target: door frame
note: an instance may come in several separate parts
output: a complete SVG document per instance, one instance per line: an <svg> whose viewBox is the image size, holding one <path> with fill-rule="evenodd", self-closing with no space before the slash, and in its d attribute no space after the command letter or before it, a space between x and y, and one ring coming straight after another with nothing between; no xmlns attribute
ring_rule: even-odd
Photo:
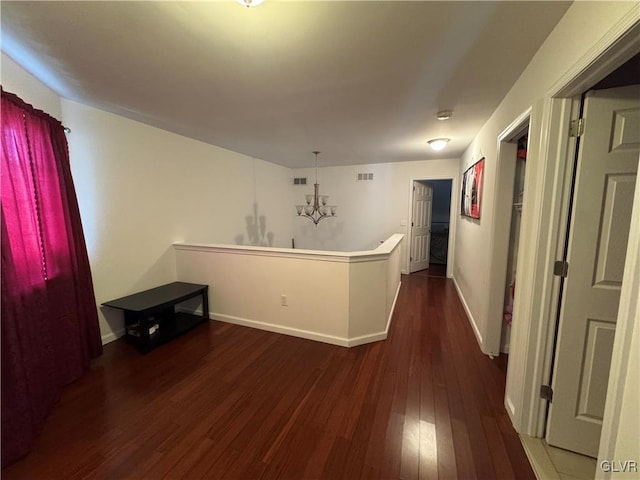
<svg viewBox="0 0 640 480"><path fill-rule="evenodd" d="M493 287L488 290L488 320L494 328L488 328L485 341L486 348L496 356L500 354L503 323L504 301L508 262L511 221L513 210L513 189L515 177L515 169L517 153L517 145L512 142L524 131L525 127L529 130L532 107L529 107L522 113L499 135L497 140L495 201L493 205L492 220L489 243L492 247L490 253L490 283ZM525 199L527 189L525 187Z"/></svg>
<svg viewBox="0 0 640 480"><path fill-rule="evenodd" d="M452 184L450 206L450 217L447 262L446 276L450 279L453 275L453 264L455 256L455 242L457 211L457 177L445 176L429 176L413 177L409 178L408 213L407 227L408 231L408 245L406 259L406 273L410 272L410 268L411 236L411 227L410 223L413 216L413 182L424 182L436 180L451 180Z"/></svg>
<svg viewBox="0 0 640 480"><path fill-rule="evenodd" d="M549 364L552 352L552 334L556 318L553 313L557 307L557 284L552 269L566 216L562 216L564 188L567 165L575 150L569 137L569 123L575 108L575 97L616 69L640 50L640 14L632 13L625 17L604 36L557 81L544 98L533 105L530 125L529 152L537 161L528 172L525 189L526 201L523 209L522 228L524 241L518 259L531 274L519 282L514 307L514 318L523 319L513 325L505 398L505 406L514 426L519 433L537 437L543 437L547 403L539 397L539 386L546 382L545 371ZM614 456L619 425L619 414L622 405L632 336L640 306L640 300L636 292L640 274L640 256L634 254L627 257L613 351L599 455L599 459L610 459ZM640 243L640 228L637 219L640 215L640 181L636 181L633 218L637 221L632 223L629 238L629 253Z"/></svg>

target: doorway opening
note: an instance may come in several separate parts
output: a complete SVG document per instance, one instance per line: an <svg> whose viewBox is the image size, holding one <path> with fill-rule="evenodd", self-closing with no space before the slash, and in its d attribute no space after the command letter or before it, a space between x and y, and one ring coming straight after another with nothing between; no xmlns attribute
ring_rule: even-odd
<svg viewBox="0 0 640 480"><path fill-rule="evenodd" d="M516 285L517 257L520 238L521 217L524 198L527 153L528 147L528 124L524 131L518 134L515 141L516 149L513 172L513 186L512 205L507 260L506 279L504 292L503 315L503 325L501 334L500 351L508 356Z"/></svg>
<svg viewBox="0 0 640 480"><path fill-rule="evenodd" d="M506 128L498 137L496 196L493 213L491 264L491 284L495 287L488 290L490 327L485 338L486 353L498 358L501 354L508 354L510 350L512 317L516 323L518 319L513 315L515 292L515 271L520 244L520 231L521 217L527 194L525 188L526 159L518 159L518 156L525 156L529 148L528 144L531 109L527 109ZM504 362L506 368L506 358Z"/></svg>
<svg viewBox="0 0 640 480"><path fill-rule="evenodd" d="M629 72L638 71L640 55L636 55L583 95L572 180L566 189L569 211L566 221L566 235L562 249L559 297L549 385L553 394L553 402L548 403L545 438L549 444L596 458L600 444L618 313L634 201L640 139L636 120L640 115L640 86L635 75Z"/></svg>
<svg viewBox="0 0 640 480"><path fill-rule="evenodd" d="M451 265L451 253L450 242L454 241L451 233L452 221L453 179L430 179L412 180L411 215L411 229L409 251L409 272L424 275L446 278L449 274L448 270Z"/></svg>
<svg viewBox="0 0 640 480"><path fill-rule="evenodd" d="M432 191L431 239L429 253L429 276L446 277L448 254L448 247L450 231L450 219L452 184L452 180L432 180L423 182L431 187Z"/></svg>
<svg viewBox="0 0 640 480"><path fill-rule="evenodd" d="M541 387L549 388L551 358L554 350L554 328L558 307L559 277L553 275L557 262L561 263L568 217L566 193L577 141L574 132L581 130L579 123L579 94L602 80L605 75L637 53L639 24L623 33L618 32L615 40L605 39L597 43L598 57L584 55L571 69L565 82L555 85L543 102L538 103L536 112L548 114L547 125L540 125L541 115L535 115L530 135L531 158L537 161L529 165L536 173L528 177L525 198L524 226L520 258L529 273L520 279L517 297L514 335L511 340L511 361L508 369L505 405L515 427L522 434L545 439L548 401L540 397ZM587 394L598 393L599 406L606 403L597 456L601 459L612 458L617 440L626 427L630 414L622 403L627 391L625 382L627 370L633 365L629 338L633 337L638 301L637 289L626 278L617 287L626 301L620 301L614 335L601 329L611 350L608 382L582 382L580 393L587 400ZM640 271L637 254L622 263L627 270ZM638 221L629 233L629 245L638 245ZM633 200L633 211L637 212L639 188L637 184L635 194L630 196ZM595 407L597 402L589 400L579 406ZM583 365L595 365L590 358L584 359ZM593 279L596 273L592 269L585 278ZM557 405L557 392L553 390L553 402ZM609 180L600 182L599 187L607 187ZM574 338L573 344L584 346L579 339ZM605 344L591 341L590 345L598 347ZM581 201L580 207L595 210ZM594 224L592 229L600 234L601 230ZM560 265L560 277L565 266ZM527 195L533 202L526 203ZM634 212L632 219L640 218Z"/></svg>

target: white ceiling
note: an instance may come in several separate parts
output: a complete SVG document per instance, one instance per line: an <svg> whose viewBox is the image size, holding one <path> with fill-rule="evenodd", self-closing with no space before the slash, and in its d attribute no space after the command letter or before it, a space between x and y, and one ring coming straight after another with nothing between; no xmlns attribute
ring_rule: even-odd
<svg viewBox="0 0 640 480"><path fill-rule="evenodd" d="M298 167L314 165L311 150L321 150L320 165L340 165L459 157L524 69L526 65L569 6L569 2L479 2L317 1L301 2L268 0L256 8L245 8L230 0L215 2L1 2L2 50L64 97L196 139L285 166ZM451 144L442 152L432 153L425 142L435 137L451 137ZM453 119L443 122L436 119L437 110L454 110Z"/></svg>

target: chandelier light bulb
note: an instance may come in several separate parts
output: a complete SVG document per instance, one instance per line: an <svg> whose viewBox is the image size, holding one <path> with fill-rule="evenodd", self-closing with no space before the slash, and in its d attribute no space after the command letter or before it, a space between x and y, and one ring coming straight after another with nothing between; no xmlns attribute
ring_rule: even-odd
<svg viewBox="0 0 640 480"><path fill-rule="evenodd" d="M450 140L451 139L445 138L439 138L437 139L429 140L428 143L434 151L440 151L444 149Z"/></svg>
<svg viewBox="0 0 640 480"><path fill-rule="evenodd" d="M437 113L437 119L440 120L447 120L451 118L453 113L454 112L447 110L442 110Z"/></svg>

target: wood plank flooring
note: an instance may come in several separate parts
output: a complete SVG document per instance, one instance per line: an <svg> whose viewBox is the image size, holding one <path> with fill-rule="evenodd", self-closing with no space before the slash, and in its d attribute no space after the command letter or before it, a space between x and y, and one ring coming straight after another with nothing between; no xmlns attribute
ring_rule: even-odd
<svg viewBox="0 0 640 480"><path fill-rule="evenodd" d="M481 354L451 280L414 275L404 276L388 340L349 349L213 321L143 356L122 341L111 342L86 376L66 388L63 397L48 420L31 454L2 471L2 479L256 479L260 478L313 479L535 479L524 452L503 407L505 362L493 361Z"/></svg>
<svg viewBox="0 0 640 480"><path fill-rule="evenodd" d="M432 277L446 277L446 264L436 264L430 263L428 269L422 270L414 273L413 275L416 275Z"/></svg>

